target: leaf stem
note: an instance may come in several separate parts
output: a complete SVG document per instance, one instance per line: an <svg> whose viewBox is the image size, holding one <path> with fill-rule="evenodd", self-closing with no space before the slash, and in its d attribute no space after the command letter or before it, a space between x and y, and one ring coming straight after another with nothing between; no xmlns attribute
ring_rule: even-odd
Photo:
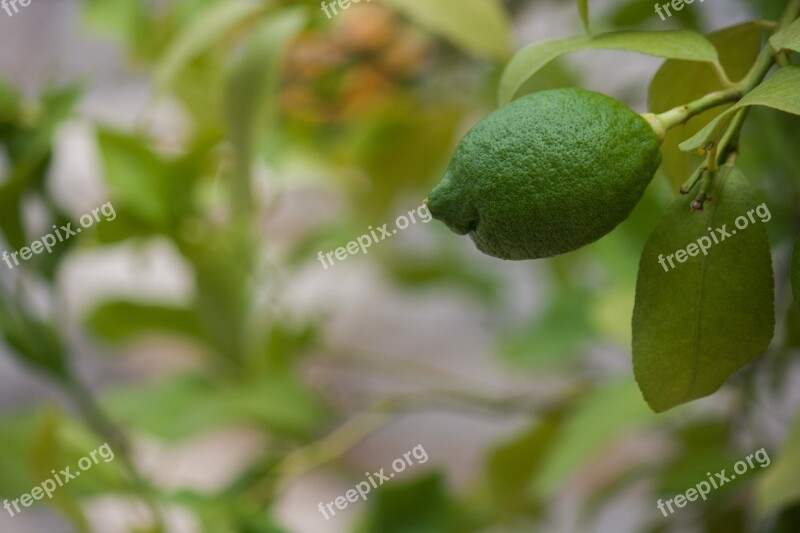
<svg viewBox="0 0 800 533"><path fill-rule="evenodd" d="M676 107L660 114L655 115L656 119L666 131L685 122L690 118L712 108L728 103L732 103L740 99L743 95L742 90L737 86L722 90L710 93L694 101L684 105Z"/></svg>
<svg viewBox="0 0 800 533"><path fill-rule="evenodd" d="M717 163L724 164L728 159L731 154L738 153L740 133L750 107L744 107L735 113L734 117L722 137L718 145L718 156Z"/></svg>
<svg viewBox="0 0 800 533"><path fill-rule="evenodd" d="M751 91L761 83L777 60L776 51L767 43L760 53L754 64L746 76L739 82L735 84L731 83L718 61L712 62L711 65L725 88L708 94L692 102L669 110L660 114L645 116L653 126L659 136L663 137L664 132L685 122L692 117L717 106L737 101ZM774 27L774 32L779 31L793 22L800 14L800 0L790 0L778 23Z"/></svg>
<svg viewBox="0 0 800 533"><path fill-rule="evenodd" d="M719 60L714 60L711 64L715 74L721 84L725 88L730 88L736 85L731 81L722 65Z"/></svg>

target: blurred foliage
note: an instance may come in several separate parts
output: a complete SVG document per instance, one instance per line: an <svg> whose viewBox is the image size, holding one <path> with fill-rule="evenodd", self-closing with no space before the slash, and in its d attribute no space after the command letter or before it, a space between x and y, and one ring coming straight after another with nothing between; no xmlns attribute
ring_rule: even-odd
<svg viewBox="0 0 800 533"><path fill-rule="evenodd" d="M153 102L176 102L191 124L187 134L169 147L146 127L153 111L142 112L142 126L128 130L92 123L106 187L118 217L25 263L0 277L0 328L8 352L26 368L59 386L75 410L49 405L0 417L0 497L13 499L107 440L120 457L59 490L50 502L77 531L89 531L81 503L99 494L136 497L151 509L170 504L189 510L207 533L286 532L276 512L289 472L296 477L321 466L350 483L362 480L360 470L341 457L338 441L329 457L326 439L355 415L308 384L303 365L313 356L334 356L324 333L326 316L295 317L278 306L286 274L314 261L316 250L333 248L418 203L446 166L452 148L466 129L495 106L500 71L513 49L512 21L539 8L539 2L479 0L445 0L364 2L329 20L316 1L174 0L153 5L139 0L84 0L84 22L91 31L118 42L130 63L152 80ZM380 489L357 512L357 532L553 531L569 488L588 487L572 512L580 530L591 531L607 505L643 485L650 510L641 531L678 531L689 518L697 531L800 531L800 419L784 443L766 442L773 463L666 521L654 507L658 498L670 498L755 450L768 410L793 398L787 390L800 341L800 316L786 297L787 265L783 254L800 229L800 162L796 148L797 118L758 109L744 131L741 168L767 199L775 221L768 227L777 262L779 317L786 317L786 336L774 343L770 357L741 371L727 390L731 401L653 414L645 404L625 364L624 373L597 367L598 350L628 351L636 270L641 248L686 174L691 157L670 158L629 220L608 237L575 253L525 268L520 275L545 279L545 297L520 318L501 306L515 291L512 268L489 268L439 226L426 226L423 247L400 241L371 250L368 258L388 280L407 291L455 291L477 305L494 329L499 364L518 375L563 384L542 406L522 402L523 428L489 448L473 483L459 491L440 470L407 477ZM0 161L8 161L0 181L0 228L4 250L17 250L42 234L41 229L75 220L47 186L60 125L79 117L83 85L51 88L37 97L24 97L10 80L0 81ZM187 266L193 291L185 303L109 296L81 317L79 336L60 313L59 271L70 256L123 244L141 244L167 241ZM136 467L130 455L130 439L141 437L175 445L226 428L243 426L258 432L267 444L226 487L212 492L154 487ZM108 386L98 393L88 391L74 371L80 336L101 352L117 354L153 334L189 343L199 356L194 368L147 383ZM279 243L261 229L286 189L324 191L342 202L341 213L309 225L290 243ZM716 88L707 71L696 63L668 60L650 86L651 108L667 107ZM634 0L595 13L593 3L579 0L572 31L611 29L653 26L652 2ZM710 34L724 65L734 77L751 63L762 36L746 23ZM556 61L525 82L518 93L579 84L582 73ZM665 450L610 461L616 450L646 436L659 439ZM670 27L710 31L698 10L686 8L670 21ZM750 9L763 18L775 18L785 2L750 0ZM32 201L44 207L45 224L31 222L25 212ZM261 199L257 184L267 168L270 202ZM518 398L498 402L501 414L520 411ZM312 184L286 176L324 175ZM151 531L167 531L163 521L153 520Z"/></svg>

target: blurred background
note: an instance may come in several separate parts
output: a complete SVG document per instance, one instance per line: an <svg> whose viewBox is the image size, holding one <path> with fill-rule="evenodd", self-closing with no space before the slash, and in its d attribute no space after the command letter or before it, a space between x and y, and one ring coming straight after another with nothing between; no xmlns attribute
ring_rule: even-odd
<svg viewBox="0 0 800 533"><path fill-rule="evenodd" d="M367 251L325 268L317 258L418 207L442 174L461 135L495 108L497 81L512 51L530 42L584 33L573 1L395 0L360 2L328 18L317 1L180 0L33 0L12 16L0 11L0 249L12 252L111 201L115 214L13 269L0 266L0 498L14 500L107 441L116 455L14 516L0 509L0 532L338 533L541 532L800 532L800 317L791 302L787 275L793 239L800 228L800 165L796 135L800 121L768 110L754 109L744 131L741 167L770 205L779 324L771 351L710 397L656 416L645 405L631 375L630 326L638 259L645 240L688 172L679 163L664 168L631 218L609 236L577 252L544 261L512 263L487 258L437 222L418 222ZM643 113L648 107L648 84L664 61L632 54L592 51L557 60L525 86L524 92L573 85L608 93ZM661 22L650 0L589 2L593 30L685 28L708 32L756 18L775 19L784 1L707 0ZM655 506L763 447L772 461L666 518ZM327 520L319 509L419 445L428 456Z"/></svg>

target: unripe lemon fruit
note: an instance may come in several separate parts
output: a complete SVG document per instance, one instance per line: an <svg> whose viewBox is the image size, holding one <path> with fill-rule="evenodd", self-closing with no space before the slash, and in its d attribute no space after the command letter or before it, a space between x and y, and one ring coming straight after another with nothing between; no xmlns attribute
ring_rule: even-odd
<svg viewBox="0 0 800 533"><path fill-rule="evenodd" d="M428 204L431 214L459 234L470 234L478 249L491 256L516 260L549 257L577 249L602 237L627 218L640 199L661 162L660 140L647 120L617 100L599 93L578 89L556 89L527 95L494 112L468 132L458 147L444 178L429 195Z"/></svg>

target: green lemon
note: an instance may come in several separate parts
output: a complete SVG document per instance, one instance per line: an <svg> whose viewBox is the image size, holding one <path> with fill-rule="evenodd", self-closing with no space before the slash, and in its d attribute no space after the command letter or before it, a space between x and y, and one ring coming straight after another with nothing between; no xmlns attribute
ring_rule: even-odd
<svg viewBox="0 0 800 533"><path fill-rule="evenodd" d="M640 199L661 162L660 140L647 120L617 100L601 94L579 89L557 89L527 95L494 112L468 132L458 147L444 178L429 195L428 204L431 214L459 234L470 234L478 249L491 256L516 260L549 257L577 249L602 237L627 218Z"/></svg>

